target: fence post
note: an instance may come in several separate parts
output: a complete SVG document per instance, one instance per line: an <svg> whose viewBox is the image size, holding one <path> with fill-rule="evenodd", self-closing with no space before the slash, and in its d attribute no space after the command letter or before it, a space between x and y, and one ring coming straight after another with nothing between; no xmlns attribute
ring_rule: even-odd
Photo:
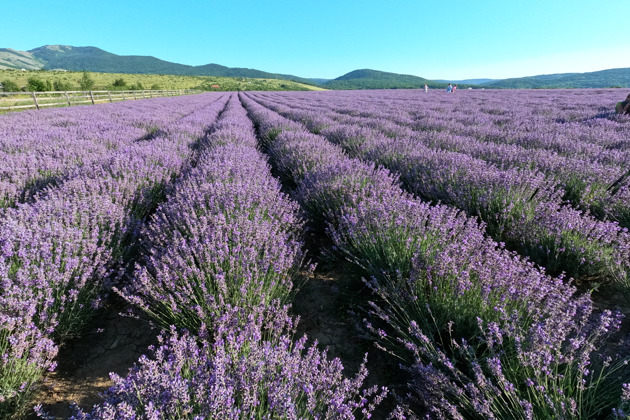
<svg viewBox="0 0 630 420"><path fill-rule="evenodd" d="M111 96L110 91L107 91L107 92L109 99L110 103L111 103L113 102Z"/></svg>
<svg viewBox="0 0 630 420"><path fill-rule="evenodd" d="M92 91L89 91L91 101L93 105L95 104L94 100L93 93Z"/></svg>
<svg viewBox="0 0 630 420"><path fill-rule="evenodd" d="M35 92L31 92L33 100L37 110L39 110L40 109L38 104L36 94Z"/></svg>
<svg viewBox="0 0 630 420"><path fill-rule="evenodd" d="M65 91L64 94L65 95L68 106L72 106L71 105L68 93L69 92Z"/></svg>
<svg viewBox="0 0 630 420"><path fill-rule="evenodd" d="M124 89L123 91L121 91L123 99L123 101L126 100L125 95L124 91L125 93Z"/></svg>
<svg viewBox="0 0 630 420"><path fill-rule="evenodd" d="M137 99L136 95L136 91L134 89L133 92L134 99Z"/></svg>

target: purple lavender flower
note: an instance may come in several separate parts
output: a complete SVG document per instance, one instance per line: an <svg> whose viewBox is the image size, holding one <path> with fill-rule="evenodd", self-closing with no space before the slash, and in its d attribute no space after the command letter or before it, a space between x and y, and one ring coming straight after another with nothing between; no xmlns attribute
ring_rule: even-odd
<svg viewBox="0 0 630 420"><path fill-rule="evenodd" d="M75 408L74 419L193 418L214 418L231 419L252 418L298 418L353 419L360 414L368 418L376 405L384 398L388 390L375 388L361 389L366 376L365 360L355 378L346 378L343 374L343 367L339 359L328 360L326 351L317 350L317 342L307 348L305 336L295 342L291 340L292 321L281 308L274 315L273 329L267 331L264 319L269 317L269 311L258 307L257 311L228 310L214 323L215 329L211 338L199 339L186 333L179 335L173 327L169 334L163 334L160 339L160 346L154 349L152 357L142 356L137 364L125 378L112 374L114 385L104 393L104 402L95 406L90 414ZM243 325L242 317L249 321Z"/></svg>
<svg viewBox="0 0 630 420"><path fill-rule="evenodd" d="M623 356L612 359L600 354L609 336L619 328L620 315L607 312L595 315L589 294L579 295L574 287L564 284L561 278L551 278L534 265L485 237L484 226L444 206L432 207L398 191L385 172L345 172L342 168L360 168L359 164L338 152L337 160L308 171L296 181L301 203L317 202L321 206L308 212L311 217L323 216L336 251L371 275L369 285L379 298L367 311L366 327L380 346L398 355L404 362L411 378L409 385L411 406L424 405L439 418L462 418L479 415L484 418L593 417L612 410L621 400L621 384L628 376ZM248 95L241 96L254 121L261 127L282 127L282 120L259 104L278 94ZM383 120L367 121L365 126L384 127L388 138L407 132L405 126L400 130ZM489 173L487 185L520 185L515 177L502 178ZM558 193L544 190L541 195L556 212L573 210L553 205ZM359 138L353 151L373 150L373 138ZM275 100L273 109L297 117L304 115ZM393 147L387 158L404 160L412 148L400 150ZM311 137L311 154L319 154L321 139ZM521 196L525 205L537 194L533 188ZM293 162L278 154L274 158L278 166ZM266 146L272 150L276 141L282 142L282 131ZM460 177L456 167L444 170L451 176ZM304 137L296 127L291 137ZM603 389L610 389L605 400L600 397ZM546 180L540 176L538 187L544 187ZM427 188L431 188L430 176L425 174ZM360 182L335 182L336 178ZM311 176L323 182L310 182ZM335 130L332 124L324 132Z"/></svg>

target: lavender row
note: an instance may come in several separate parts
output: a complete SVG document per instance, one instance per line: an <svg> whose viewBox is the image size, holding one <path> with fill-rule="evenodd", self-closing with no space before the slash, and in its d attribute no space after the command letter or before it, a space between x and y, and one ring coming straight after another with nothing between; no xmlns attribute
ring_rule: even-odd
<svg viewBox="0 0 630 420"><path fill-rule="evenodd" d="M57 187L48 189L32 202L5 210L0 226L0 279L2 286L0 301L0 352L3 356L0 366L0 412L7 414L19 409L35 387L43 372L54 368L53 360L57 347L53 340L76 334L101 302L111 282L116 280L123 263L124 239L133 233L138 221L153 205L152 201L159 198L159 185L166 183L179 172L201 127L212 122L218 113L215 105L197 102L198 110L176 124L181 128L188 124L190 130L173 133L145 142L134 143L110 155L103 161L84 166L65 182Z"/></svg>
<svg viewBox="0 0 630 420"><path fill-rule="evenodd" d="M291 289L294 278L301 268L303 259L301 235L302 224L297 214L296 204L288 200L280 190L280 184L270 174L266 161L255 148L255 138L251 123L239 110L240 104L234 96L207 140L206 146L195 159L196 165L188 170L168 191L168 200L159 207L142 233L147 251L146 261L136 269L133 283L122 293L125 298L150 314L158 323L167 328L172 325L198 333L202 324L211 329L212 318L219 315L225 307L252 308L269 305L276 299L285 304Z"/></svg>
<svg viewBox="0 0 630 420"><path fill-rule="evenodd" d="M550 128L528 131L526 139L518 144L491 141L487 136L477 133L461 133L456 129L457 123L451 130L441 124L439 130L426 123L425 119L416 120L408 114L438 105L426 102L410 103L399 98L386 100L382 96L376 104L363 102L358 94L354 101L339 101L337 97L330 97L324 104L309 103L293 94L291 112L294 117L308 121L308 126L316 131L330 127L335 122L356 127L360 126L375 129L390 137L408 138L430 147L459 152L493 163L504 169L516 168L541 171L561 185L565 193L564 198L579 207L593 211L600 218L608 217L618 221L625 227L630 227L630 179L626 166L629 155L626 129L619 123L614 131L616 140L594 155L577 154L572 148L565 155L555 149L527 148L528 143L535 143L538 137L546 137L556 123L547 122ZM570 129L563 127L575 137L580 138L580 131L589 132L588 138L606 137L610 139L611 133L593 132L592 115L590 120L580 123ZM478 115L477 123L484 127L492 124L484 119L483 113L474 108L469 114ZM521 120L511 119L501 123L506 127L521 126ZM496 134L497 139L506 138L514 133ZM295 102L304 104L299 107L303 112L295 109ZM583 139L576 142L583 146L587 144ZM449 118L443 118L448 123L453 123ZM344 103L343 107L339 108L338 102ZM413 107L408 112L406 107ZM281 95L269 96L277 98Z"/></svg>
<svg viewBox="0 0 630 420"><path fill-rule="evenodd" d="M624 284L630 283L630 234L616 223L601 221L561 203L561 189L539 172L516 169L502 170L493 165L460 153L430 149L406 138L392 138L365 127L331 123L320 132L332 142L340 145L350 154L382 165L400 174L403 182L410 191L429 201L446 203L464 210L470 215L478 216L488 224L488 231L497 240L529 257L555 274L562 272L582 280L610 280ZM296 113L293 108L275 104L269 104L273 109L292 119L303 118L313 130L313 121L326 121L308 112Z"/></svg>
<svg viewBox="0 0 630 420"><path fill-rule="evenodd" d="M133 104L108 104L100 106L93 110L88 107L78 107L69 112L51 109L44 115L28 112L5 115L0 121L0 207L12 206L16 201L23 202L40 188L63 181L70 172L80 167L101 161L107 156L130 145L135 141L156 137L168 125L197 109L205 97L201 96L188 101L178 98L174 101L169 101L170 98L141 101Z"/></svg>
<svg viewBox="0 0 630 420"><path fill-rule="evenodd" d="M467 92L462 96L456 97L445 95L420 95L412 91L388 91L325 93L310 96L297 93L289 93L291 97L305 106L324 106L340 114L357 117L381 118L415 130L438 132L446 131L458 135L504 144L517 145L527 149L541 149L568 156L578 156L603 163L615 163L623 165L629 154L627 139L629 127L625 118L614 114L613 106L619 96L619 92L615 90L553 91L511 91ZM268 97L283 96L269 93Z"/></svg>
<svg viewBox="0 0 630 420"><path fill-rule="evenodd" d="M263 155L256 150L256 139L251 122L234 94L195 160L195 165L169 189L168 201L159 207L142 236L146 237L147 259L137 268L133 283L121 294L163 325L172 325L151 358L144 356L126 378L113 375L115 385L104 394L104 402L94 407L90 414L78 410L73 418L86 419L185 418L328 418L353 419L360 413L368 417L385 394L375 388L360 389L367 374L364 363L354 380L342 376L343 367L339 359L328 360L325 352L318 351L316 343L306 348L306 337L293 342L294 324L285 307L299 271L304 267L301 237L303 225L295 204L282 192ZM179 334L177 327L188 330Z"/></svg>
<svg viewBox="0 0 630 420"><path fill-rule="evenodd" d="M423 406L437 418L552 418L589 418L612 410L624 403L624 384L629 378L623 355L606 360L600 353L608 336L619 328L619 316L607 311L595 316L589 295L579 295L559 279L549 277L530 263L503 249L484 235L483 226L446 206L430 206L404 193L388 171L350 158L324 138L307 132L304 126L287 120L243 95L243 100L276 167L296 183L295 195L312 220L324 222L338 254L365 271L372 278L367 282L379 298L370 304L364 327L381 346L400 357L409 376L407 407L398 410L396 415L420 414Z"/></svg>
<svg viewBox="0 0 630 420"><path fill-rule="evenodd" d="M181 333L174 329L160 336L160 345L153 349L152 356L142 356L137 364L125 378L112 374L114 385L103 394L104 402L94 406L91 412L87 413L77 408L71 419L82 420L120 420L177 418L186 419L218 419L239 420L244 418L259 419L285 418L294 419L343 419L370 418L375 407L382 401L386 391L375 388L360 389L367 375L364 363L355 378L344 378L342 364L338 358L328 360L326 351L318 350L316 342L307 348L305 336L294 342L291 338L295 333L291 318L281 312L276 313L276 319L265 323L261 314L254 314L247 323L238 322L238 318L247 317L237 308L227 308L223 315L215 319L215 328L211 337L195 337L187 332ZM42 409L38 407L41 416L46 417Z"/></svg>

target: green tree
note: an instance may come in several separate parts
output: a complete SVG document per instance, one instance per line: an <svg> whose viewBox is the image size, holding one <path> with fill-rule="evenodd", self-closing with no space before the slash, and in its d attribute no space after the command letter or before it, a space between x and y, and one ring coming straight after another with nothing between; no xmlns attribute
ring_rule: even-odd
<svg viewBox="0 0 630 420"><path fill-rule="evenodd" d="M2 90L5 92L16 92L20 91L20 89L18 85L13 81L8 79L6 79L1 82L2 86Z"/></svg>
<svg viewBox="0 0 630 420"><path fill-rule="evenodd" d="M153 90L160 90L160 86L156 83L157 84L153 84L150 89Z"/></svg>
<svg viewBox="0 0 630 420"><path fill-rule="evenodd" d="M73 86L72 84L68 82L58 81L54 81L53 83L53 87L55 91L68 91L73 90Z"/></svg>
<svg viewBox="0 0 630 420"><path fill-rule="evenodd" d="M92 90L95 84L94 80L91 78L87 72L83 72L81 79L79 79L79 85L80 89L86 91L88 90Z"/></svg>
<svg viewBox="0 0 630 420"><path fill-rule="evenodd" d="M124 88L127 86L126 82L123 78L119 78L115 80L112 85L115 88Z"/></svg>
<svg viewBox="0 0 630 420"><path fill-rule="evenodd" d="M27 79L27 90L33 92L42 92L47 90L47 87L45 83L41 80L37 78L33 77Z"/></svg>

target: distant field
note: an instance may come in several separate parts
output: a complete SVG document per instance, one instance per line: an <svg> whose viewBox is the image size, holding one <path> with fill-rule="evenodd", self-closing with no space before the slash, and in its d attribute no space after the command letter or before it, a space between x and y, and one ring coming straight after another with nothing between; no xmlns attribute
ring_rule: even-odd
<svg viewBox="0 0 630 420"><path fill-rule="evenodd" d="M102 73L88 72L89 76L95 83L93 90L110 90L115 89L114 82L121 78L125 83L124 89L136 88L141 89L199 89L211 91L250 91L255 90L259 91L266 90L325 90L321 88L287 80L273 79L238 78L224 77L196 76L159 75L139 74ZM79 90L79 82L84 72L58 71L48 71L40 70L32 71L10 70L0 70L0 82L10 81L15 83L20 88L25 88L28 84L28 78L36 78L45 83L49 82L51 86L56 82L68 85L71 89L62 90Z"/></svg>

